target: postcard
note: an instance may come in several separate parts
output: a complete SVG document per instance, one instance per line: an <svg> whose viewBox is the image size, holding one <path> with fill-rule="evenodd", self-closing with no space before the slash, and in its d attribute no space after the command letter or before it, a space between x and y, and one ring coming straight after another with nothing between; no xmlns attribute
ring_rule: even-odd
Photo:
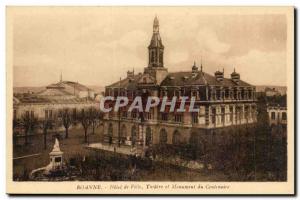
<svg viewBox="0 0 300 200"><path fill-rule="evenodd" d="M94 7L32 6L28 7L8 6L6 32L7 52L7 131L6 135L7 157L7 194L65 194L202 195L266 195L270 194L291 195L295 194L294 129L294 7L203 7L199 6L181 7L116 7Z"/></svg>

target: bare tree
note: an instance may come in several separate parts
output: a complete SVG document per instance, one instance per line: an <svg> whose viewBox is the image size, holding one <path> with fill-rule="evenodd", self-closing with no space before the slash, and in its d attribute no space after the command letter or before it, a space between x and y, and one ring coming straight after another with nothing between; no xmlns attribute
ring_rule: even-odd
<svg viewBox="0 0 300 200"><path fill-rule="evenodd" d="M48 148L47 147L47 137L48 129L52 129L54 124L54 120L50 118L46 118L40 122L40 127L43 131L44 145L44 149Z"/></svg>
<svg viewBox="0 0 300 200"><path fill-rule="evenodd" d="M23 126L25 134L25 146L29 145L28 144L28 136L29 132L31 132L35 129L38 124L38 120L37 119L33 114L29 115L29 113L27 113L22 115L20 121L20 125Z"/></svg>
<svg viewBox="0 0 300 200"><path fill-rule="evenodd" d="M70 110L66 108L64 109L59 112L59 116L61 119L63 125L65 129L65 138L68 138L68 132L69 128L71 125L73 121L72 115L70 111L68 111Z"/></svg>
<svg viewBox="0 0 300 200"><path fill-rule="evenodd" d="M100 114L99 109L98 111L95 107L91 107L89 110L89 113L91 122L92 130L92 134L95 134L95 128L99 125L100 119Z"/></svg>
<svg viewBox="0 0 300 200"><path fill-rule="evenodd" d="M84 140L86 144L88 142L87 137L87 133L89 126L90 128L91 122L90 112L86 111L85 112L84 108L79 116L79 120L81 123L83 127L84 131L84 136L85 140Z"/></svg>

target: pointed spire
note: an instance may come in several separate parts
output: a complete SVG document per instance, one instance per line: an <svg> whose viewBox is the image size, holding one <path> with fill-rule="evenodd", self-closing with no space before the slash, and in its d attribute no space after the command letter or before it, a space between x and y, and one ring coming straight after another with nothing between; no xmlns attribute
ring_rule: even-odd
<svg viewBox="0 0 300 200"><path fill-rule="evenodd" d="M155 33L159 33L159 22L157 16L155 16L153 24L153 32Z"/></svg>
<svg viewBox="0 0 300 200"><path fill-rule="evenodd" d="M153 24L153 32L152 37L150 43L148 47L149 59L149 67L163 67L163 52L164 48L159 32L159 22L157 16L155 16Z"/></svg>

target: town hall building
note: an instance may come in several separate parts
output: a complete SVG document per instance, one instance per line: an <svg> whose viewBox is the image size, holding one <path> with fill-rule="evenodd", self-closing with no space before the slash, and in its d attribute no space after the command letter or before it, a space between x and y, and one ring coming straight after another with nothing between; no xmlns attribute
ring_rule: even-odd
<svg viewBox="0 0 300 200"><path fill-rule="evenodd" d="M213 75L206 73L203 69L202 62L199 68L195 62L190 71L180 72L168 72L168 68L164 64L164 52L165 48L159 33L159 21L155 16L153 27L153 33L148 50L149 62L143 73L136 74L132 71L127 71L127 77L117 82L110 85L105 88L105 96L127 96L129 99L129 105L136 96L141 96L143 100L150 96L158 97L161 99L166 96L171 100L175 95L180 99L182 96L195 97L195 106L199 108L199 112L169 112L168 109L164 112L160 112L159 107L152 108L149 112L138 113L136 109L128 113L128 106L117 112L112 111L104 115L104 143L115 144L126 146L147 148L155 144L166 145L188 144L192 142L201 144L214 142L214 135L221 135L221 138L226 138L234 128L254 124L257 116L256 105L255 86L254 86L240 79L240 74L234 70L227 79L224 75L224 71L218 71ZM107 103L112 106L116 101L111 101Z"/></svg>

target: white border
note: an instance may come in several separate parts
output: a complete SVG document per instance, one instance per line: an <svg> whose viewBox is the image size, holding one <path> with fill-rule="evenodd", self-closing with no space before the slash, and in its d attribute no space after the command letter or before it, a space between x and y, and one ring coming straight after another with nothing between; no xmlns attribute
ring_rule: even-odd
<svg viewBox="0 0 300 200"><path fill-rule="evenodd" d="M174 2L174 0L146 0L148 1L130 0L123 1L119 0L105 0L101 1L93 0L64 0L66 1L58 0L14 0L11 1L5 0L0 2L0 67L0 92L1 90L0 99L1 108L0 123L0 131L1 135L0 144L1 148L0 153L0 175L1 179L0 186L0 195L1 199L7 199L10 197L5 194L5 181L6 173L5 168L6 148L5 144L6 126L6 117L4 113L6 113L6 81L5 42L5 25L6 23L5 12L6 14L5 7L9 5L29 6L30 5L56 5L60 6L65 5L133 5L171 5L175 6L184 5L216 5L220 6L227 5L243 5L272 6L293 5L298 8L300 4L299 1L283 0L274 0L270 1L264 0L246 0L242 1L224 0L203 0L199 2L195 0L190 0L180 1ZM299 87L297 83L297 94L299 94ZM300 120L298 116L297 124L300 124ZM80 197L76 199L83 199L87 197ZM297 20L297 28L299 25L299 20ZM28 199L34 197L21 197ZM299 54L299 50L297 52L296 58ZM297 77L299 77L299 71L298 69ZM299 143L299 135L298 139L297 143ZM297 114L299 110L299 106L297 112Z"/></svg>

